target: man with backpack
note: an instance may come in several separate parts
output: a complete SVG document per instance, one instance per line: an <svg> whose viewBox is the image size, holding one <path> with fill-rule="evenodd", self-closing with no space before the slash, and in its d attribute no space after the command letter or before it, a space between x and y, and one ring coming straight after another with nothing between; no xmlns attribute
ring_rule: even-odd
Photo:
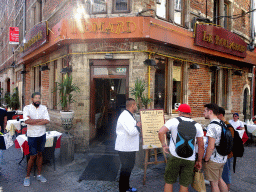
<svg viewBox="0 0 256 192"><path fill-rule="evenodd" d="M223 127L221 127L225 124L220 120L217 117L219 109L218 105L213 103L210 103L205 105L204 115L206 119L210 119L211 123L207 126L207 132L206 136L208 137L208 145L204 159L204 171L206 179L210 181L211 189L212 192L216 192L219 191L224 192L228 192L228 188L226 184L223 180L221 176L222 176L223 168L227 160L227 155L223 155L219 154L220 150L216 150L221 148L220 144L223 131ZM232 134L231 137L232 139ZM223 146L222 149L224 148Z"/></svg>
<svg viewBox="0 0 256 192"><path fill-rule="evenodd" d="M165 124L159 131L158 135L164 151L166 153L171 153L171 157L169 158L166 166L165 175L165 183L164 192L173 192L173 184L176 183L178 176L179 178L180 188L180 192L188 191L188 186L192 183L193 179L193 170L195 166L199 171L202 167L202 160L204 151L203 134L203 130L200 124L197 123L190 118L191 109L189 105L185 104L181 104L178 109L179 117L168 120ZM170 131L171 132L170 147L166 143L166 134ZM195 152L195 140L197 140L198 148L198 157L196 163L195 162L196 157Z"/></svg>
<svg viewBox="0 0 256 192"><path fill-rule="evenodd" d="M232 151L229 155L228 153L227 161L224 166L222 176L222 178L227 185L228 189L229 190L230 190L231 178L231 162L233 158L233 153ZM224 122L227 126L231 133L233 138L234 138L234 131L235 131L231 124L227 121L226 122L225 115L225 109L221 107L219 107L218 118L219 119Z"/></svg>

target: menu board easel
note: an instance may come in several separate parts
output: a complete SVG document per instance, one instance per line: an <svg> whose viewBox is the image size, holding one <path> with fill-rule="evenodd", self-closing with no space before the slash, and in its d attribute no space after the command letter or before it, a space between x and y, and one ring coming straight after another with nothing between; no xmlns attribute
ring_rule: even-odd
<svg viewBox="0 0 256 192"><path fill-rule="evenodd" d="M140 113L141 121L142 125L143 143L143 149L145 149L145 165L144 174L143 185L145 185L146 179L146 174L147 166L150 164L155 164L166 163L167 161L165 153L163 153L165 160L163 161L158 161L157 158L157 148L162 148L161 142L159 141L158 134L159 129L164 125L164 113L162 109L154 109L150 110L141 110ZM149 154L151 149L154 149L154 153L155 161L150 163L149 158Z"/></svg>

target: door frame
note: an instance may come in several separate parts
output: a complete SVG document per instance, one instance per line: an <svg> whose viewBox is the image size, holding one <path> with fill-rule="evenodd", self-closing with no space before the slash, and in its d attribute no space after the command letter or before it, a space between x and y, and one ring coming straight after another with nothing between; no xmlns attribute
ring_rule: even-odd
<svg viewBox="0 0 256 192"><path fill-rule="evenodd" d="M90 126L90 130L91 129L95 129L95 96L94 98L95 92L95 88L96 84L95 83L95 79L126 79L126 98L130 97L129 96L129 59L105 60L107 59L90 59L89 64L90 62L90 124L93 126ZM125 67L126 69L126 75L94 75L94 69L100 67L108 68L112 68ZM90 131L90 140L94 138L91 138L91 130Z"/></svg>

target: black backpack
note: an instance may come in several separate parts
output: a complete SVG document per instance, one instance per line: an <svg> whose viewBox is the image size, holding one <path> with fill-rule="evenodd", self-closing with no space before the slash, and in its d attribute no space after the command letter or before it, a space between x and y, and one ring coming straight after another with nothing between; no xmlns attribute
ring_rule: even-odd
<svg viewBox="0 0 256 192"><path fill-rule="evenodd" d="M221 133L220 144L217 146L216 147L217 152L221 155L224 156L229 155L233 148L233 138L231 132L228 128L226 124L222 121L220 121L220 123L216 121L213 121L209 124L216 124L220 126L221 126Z"/></svg>
<svg viewBox="0 0 256 192"><path fill-rule="evenodd" d="M178 156L185 158L187 158L193 155L194 150L195 138L197 131L195 126L196 122L194 121L183 121L179 116L177 119L179 122L177 130L177 134L176 143L174 141L172 137L172 139L175 146L175 150Z"/></svg>

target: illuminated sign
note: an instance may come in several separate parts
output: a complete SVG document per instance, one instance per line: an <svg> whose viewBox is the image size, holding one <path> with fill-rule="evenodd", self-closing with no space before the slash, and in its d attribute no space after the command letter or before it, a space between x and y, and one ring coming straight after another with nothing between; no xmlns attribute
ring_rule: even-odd
<svg viewBox="0 0 256 192"><path fill-rule="evenodd" d="M195 45L201 46L204 47L218 51L223 52L234 55L240 57L246 57L247 44L237 35L223 28L210 25L199 25L199 23L196 27L195 40Z"/></svg>
<svg viewBox="0 0 256 192"><path fill-rule="evenodd" d="M35 26L26 34L25 39L24 39L22 44L21 44L19 52L20 52L20 57L23 57L35 50L42 46L43 45L48 42L48 36L47 31L48 29L47 22L43 22Z"/></svg>

